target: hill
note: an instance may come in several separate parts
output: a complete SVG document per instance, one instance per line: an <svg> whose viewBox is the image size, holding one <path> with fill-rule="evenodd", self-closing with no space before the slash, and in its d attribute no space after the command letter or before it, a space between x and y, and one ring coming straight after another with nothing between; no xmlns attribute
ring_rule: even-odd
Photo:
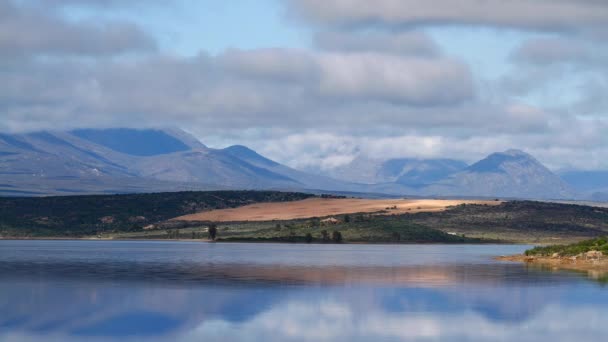
<svg viewBox="0 0 608 342"><path fill-rule="evenodd" d="M214 191L146 194L11 198L0 198L0 236L5 238L24 237L98 237L124 239L206 238L206 228L213 222L218 224L220 238L225 240L280 241L302 240L309 232L313 239L318 239L323 230L329 233L340 231L345 242L476 242L491 241L533 243L562 243L608 235L608 208L556 203L524 201L496 202L482 202L452 201L428 201L401 200L393 207L383 207L387 200L378 200L370 204L368 200L339 199L327 206L331 212L318 211L318 218L313 211L303 218L298 208L312 200L310 194L260 191ZM217 209L246 208L275 208L280 215L293 210L292 216L264 216L255 221L256 217L217 216ZM208 217L203 215L193 220L182 220L180 216L202 213L216 213ZM285 206L283 202L290 202L292 206Z"/></svg>
<svg viewBox="0 0 608 342"><path fill-rule="evenodd" d="M582 205L529 201L508 201L496 206L474 205L460 205L448 210L431 214L421 213L410 216L410 220L416 224L432 227L448 232L453 232L473 237L505 240L514 242L531 243L561 243L601 236L608 234L608 208Z"/></svg>
<svg viewBox="0 0 608 342"><path fill-rule="evenodd" d="M67 132L52 132L48 131L14 135L0 134L0 195L64 195L94 193L111 193L150 192L191 189L196 190L241 189L306 189L340 191L362 191L361 187L325 177L307 174L269 160L242 146L236 146L224 149L211 149L186 133L175 129L147 129L143 130L118 128L120 129L86 129Z"/></svg>
<svg viewBox="0 0 608 342"><path fill-rule="evenodd" d="M576 194L565 182L530 155L522 151L516 150L507 151L493 154L457 173L422 190L427 195L433 195L450 196L466 194L470 196L490 196L514 198L545 199L575 198Z"/></svg>
<svg viewBox="0 0 608 342"><path fill-rule="evenodd" d="M259 202L280 202L305 199L313 196L308 194L258 191L217 191L213 192L187 192L121 195L70 196L56 197L0 198L0 237L82 237L112 231L141 231L143 227L179 216L214 209L231 208Z"/></svg>

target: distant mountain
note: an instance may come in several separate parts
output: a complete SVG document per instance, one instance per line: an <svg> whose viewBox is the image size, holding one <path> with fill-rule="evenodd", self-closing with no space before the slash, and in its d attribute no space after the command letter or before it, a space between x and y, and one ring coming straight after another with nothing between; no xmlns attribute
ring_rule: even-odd
<svg viewBox="0 0 608 342"><path fill-rule="evenodd" d="M493 154L471 166L459 161L447 159L393 159L385 161L363 158L358 158L348 165L334 170L328 175L321 175L294 169L271 160L244 146L237 145L222 149L209 148L185 132L177 129L147 129L143 130L118 128L114 129L87 129L64 132L47 131L23 134L0 134L0 195L62 195L92 193L117 193L189 190L246 189L290 190L402 196L507 197L541 199L573 199L578 195L563 181L531 156L523 152L514 150ZM608 192L600 190L588 192L586 198L603 199Z"/></svg>
<svg viewBox="0 0 608 342"><path fill-rule="evenodd" d="M348 181L366 184L391 183L395 183L408 186L419 187L433 183L466 168L467 164L461 161L449 159L419 159L409 158L382 160L374 159L363 157L358 157L348 164L326 172L331 177Z"/></svg>
<svg viewBox="0 0 608 342"><path fill-rule="evenodd" d="M347 181L339 180L329 177L305 172L288 167L271 160L244 146L236 145L221 150L222 152L242 160L250 164L298 181L300 187L304 187L311 190L327 190L346 191L365 192L370 191L370 188L356 184Z"/></svg>
<svg viewBox="0 0 608 342"><path fill-rule="evenodd" d="M327 170L323 170L316 168L305 169L310 172L349 182L364 184L372 184L381 183L376 175L383 161L359 156L347 164L343 165Z"/></svg>
<svg viewBox="0 0 608 342"><path fill-rule="evenodd" d="M509 150L501 153L495 153L459 172L424 189L424 194L449 196L467 194L471 196L528 198L549 199L574 198L576 194L565 182L530 155L522 151L516 150Z"/></svg>
<svg viewBox="0 0 608 342"><path fill-rule="evenodd" d="M360 186L298 171L270 160L243 146L234 146L224 149L211 149L181 130L171 129L151 129L141 130L120 128L116 129L87 129L68 132L40 132L16 135L0 134L0 194L21 195L57 194L158 191L168 191L174 186L176 190L195 189L299 189L345 191L360 191L365 189Z"/></svg>
<svg viewBox="0 0 608 342"><path fill-rule="evenodd" d="M393 159L383 163L378 173L381 178L391 179L395 179L395 182L400 184L418 187L428 185L440 180L465 169L468 165L461 161L446 159L430 159L426 160L412 159Z"/></svg>
<svg viewBox="0 0 608 342"><path fill-rule="evenodd" d="M250 149L245 146L239 145L234 145L221 150L225 153L232 156L248 162L254 165L269 167L276 167L280 166L280 164L265 157Z"/></svg>
<svg viewBox="0 0 608 342"><path fill-rule="evenodd" d="M196 147L205 148L205 146L199 143L193 146L188 144L177 137L172 136L170 133L160 130L137 130L121 128L100 130L96 129L84 129L71 131L71 134L77 137L121 153L136 156L154 156L186 151Z"/></svg>

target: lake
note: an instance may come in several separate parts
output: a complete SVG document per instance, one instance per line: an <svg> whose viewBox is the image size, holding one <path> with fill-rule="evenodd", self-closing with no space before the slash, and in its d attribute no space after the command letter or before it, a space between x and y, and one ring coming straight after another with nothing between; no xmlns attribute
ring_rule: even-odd
<svg viewBox="0 0 608 342"><path fill-rule="evenodd" d="M587 273L549 270L520 264L493 261L493 256L521 253L527 246L497 245L300 245L276 244L220 244L169 242L44 241L0 241L0 341L327 341L599 341L608 336L608 289Z"/></svg>

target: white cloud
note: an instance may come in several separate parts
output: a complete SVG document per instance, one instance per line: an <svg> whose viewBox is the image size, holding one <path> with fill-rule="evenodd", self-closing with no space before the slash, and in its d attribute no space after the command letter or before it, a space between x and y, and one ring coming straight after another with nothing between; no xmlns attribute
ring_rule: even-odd
<svg viewBox="0 0 608 342"><path fill-rule="evenodd" d="M231 49L214 56L201 52L197 57L181 57L156 51L156 41L134 24L112 19L111 10L130 5L112 0L0 1L0 55L11 58L0 58L0 131L10 131L86 127L138 126L180 126L196 134L203 142L218 146L229 143L246 144L273 158L297 167L330 169L347 163L362 153L374 157L446 157L474 161L488 153L513 147L527 150L552 167L608 168L608 142L605 138L608 78L605 60L608 52L594 41L608 25L605 1L543 0L484 1L466 0L395 1L329 0L322 5L316 0L290 0L290 9L315 20L305 22L317 31L312 49ZM503 79L480 82L484 75L476 75L464 61L448 55L424 31L424 27L447 24L472 25L551 31L521 45L512 54L513 69ZM61 15L66 7L104 8L106 21L95 23L72 22ZM500 96L489 98L487 89L495 87ZM592 29L595 36L574 34Z"/></svg>
<svg viewBox="0 0 608 342"><path fill-rule="evenodd" d="M12 1L4 1L0 6L0 57L29 58L40 56L48 57L87 56L92 57L117 55L134 52L148 52L156 50L156 43L154 39L133 23L122 21L99 22L95 23L85 22L72 22L67 20L58 13L34 7L22 6Z"/></svg>
<svg viewBox="0 0 608 342"><path fill-rule="evenodd" d="M346 26L368 25L387 26L475 25L537 30L576 31L608 26L608 4L600 0L506 0L428 0L424 1L410 0L379 0L375 1L359 0L290 0L293 12L313 21L331 25Z"/></svg>
<svg viewBox="0 0 608 342"><path fill-rule="evenodd" d="M387 52L402 55L408 55L431 58L440 55L440 49L434 41L426 34L420 31L395 32L375 31L352 32L338 31L323 31L316 34L314 38L315 45L321 49L327 51L352 52Z"/></svg>

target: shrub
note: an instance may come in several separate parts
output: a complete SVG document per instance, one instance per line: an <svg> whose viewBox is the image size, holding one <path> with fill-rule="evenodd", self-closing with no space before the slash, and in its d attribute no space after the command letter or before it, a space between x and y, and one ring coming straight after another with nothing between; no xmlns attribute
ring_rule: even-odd
<svg viewBox="0 0 608 342"><path fill-rule="evenodd" d="M311 233L307 233L305 237L306 244L307 243L312 243L313 239L313 237Z"/></svg>
<svg viewBox="0 0 608 342"><path fill-rule="evenodd" d="M335 232L332 232L332 241L335 243L341 243L343 240L341 232L337 231L333 231Z"/></svg>

